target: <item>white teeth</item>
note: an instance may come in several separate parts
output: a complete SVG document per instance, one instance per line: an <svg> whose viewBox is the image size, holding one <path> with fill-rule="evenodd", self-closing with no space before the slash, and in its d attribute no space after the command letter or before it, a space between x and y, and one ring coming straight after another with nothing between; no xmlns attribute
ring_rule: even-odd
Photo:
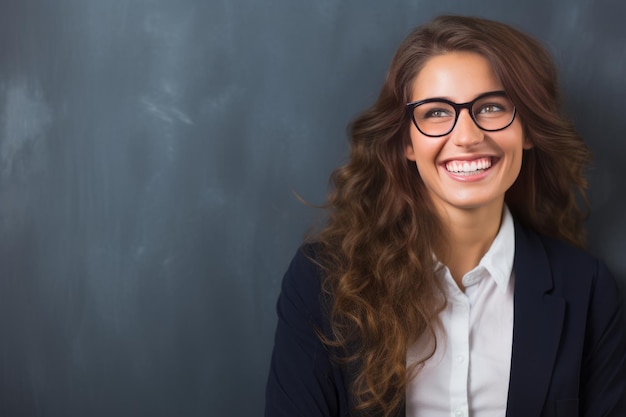
<svg viewBox="0 0 626 417"><path fill-rule="evenodd" d="M487 169L491 167L491 158L481 158L470 162L468 161L451 161L446 164L446 168L449 172L465 174L475 174L479 172Z"/></svg>

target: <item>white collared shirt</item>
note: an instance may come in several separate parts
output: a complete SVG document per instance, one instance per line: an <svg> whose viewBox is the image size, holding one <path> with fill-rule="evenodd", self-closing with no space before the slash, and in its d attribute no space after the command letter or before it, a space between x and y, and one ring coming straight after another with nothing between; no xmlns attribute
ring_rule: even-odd
<svg viewBox="0 0 626 417"><path fill-rule="evenodd" d="M459 289L447 267L443 266L437 274L443 280L448 303L444 311L440 312L441 328L436 331L437 347L433 356L425 362L424 367L408 385L406 393L406 417L500 417L506 414L511 358L513 327L513 296L514 284L513 263L515 244L513 218L505 205L500 229L490 248L475 268L463 276L462 283L465 288L465 294ZM424 335L407 352L407 365L428 353L433 342L428 335Z"/></svg>

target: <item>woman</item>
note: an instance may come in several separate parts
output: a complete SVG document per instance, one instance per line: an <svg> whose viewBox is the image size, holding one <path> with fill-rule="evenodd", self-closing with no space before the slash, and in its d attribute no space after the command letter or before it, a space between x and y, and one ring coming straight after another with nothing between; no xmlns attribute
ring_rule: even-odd
<svg viewBox="0 0 626 417"><path fill-rule="evenodd" d="M584 200L584 171L590 156L586 146L560 111L556 71L548 54L534 39L502 23L467 17L440 17L410 34L397 51L377 102L351 124L349 163L333 172L328 224L298 252L285 276L278 304L279 320L266 396L266 416L510 416L626 416L626 332L617 287L603 264L580 249L584 245L583 214L577 203Z"/></svg>

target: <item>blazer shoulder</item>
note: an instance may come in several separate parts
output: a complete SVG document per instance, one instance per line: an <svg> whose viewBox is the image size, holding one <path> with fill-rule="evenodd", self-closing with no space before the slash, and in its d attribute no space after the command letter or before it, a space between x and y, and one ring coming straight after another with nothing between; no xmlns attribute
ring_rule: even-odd
<svg viewBox="0 0 626 417"><path fill-rule="evenodd" d="M323 271L317 257L318 249L318 245L314 244L303 244L298 249L293 257L289 266L283 277L281 289L281 297L290 300L290 304L299 306L300 309L304 309L317 321L321 320L323 291L322 292Z"/></svg>
<svg viewBox="0 0 626 417"><path fill-rule="evenodd" d="M551 277L553 293L575 298L596 299L597 307L608 306L618 306L621 302L622 295L616 279L609 270L604 261L587 251L568 243L555 238L543 236L536 234L538 240L546 257Z"/></svg>
<svg viewBox="0 0 626 417"><path fill-rule="evenodd" d="M540 240L541 240L546 251L546 253L552 263L557 262L567 264L574 268L586 270L590 269L595 270L601 262L601 260L586 250L575 246L567 242L555 238L539 235Z"/></svg>
<svg viewBox="0 0 626 417"><path fill-rule="evenodd" d="M564 269L576 275L586 274L590 273L597 272L599 268L605 268L603 262L598 258L586 250L575 246L572 244L556 238L539 234L532 230L516 224L516 253L520 256L538 263L538 257L545 257L551 268Z"/></svg>
<svg viewBox="0 0 626 417"><path fill-rule="evenodd" d="M604 262L590 252L558 239L541 235L516 223L516 274L519 273L523 276L533 276L533 286L547 290L572 294L579 294L590 291L593 287L599 287L604 292L617 292L617 284Z"/></svg>
<svg viewBox="0 0 626 417"><path fill-rule="evenodd" d="M283 279L283 287L286 285L310 287L312 286L318 288L321 282L323 273L321 265L318 260L318 246L315 244L302 244L297 250L291 261Z"/></svg>

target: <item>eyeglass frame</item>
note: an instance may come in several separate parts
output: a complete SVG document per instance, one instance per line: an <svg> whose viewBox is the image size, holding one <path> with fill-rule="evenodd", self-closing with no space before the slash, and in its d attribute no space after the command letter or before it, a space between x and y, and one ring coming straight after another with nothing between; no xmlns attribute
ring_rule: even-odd
<svg viewBox="0 0 626 417"><path fill-rule="evenodd" d="M497 91L492 91L481 94L473 100L469 102L459 104L443 98L430 98L418 101L406 103L406 108L413 123L420 133L426 136L435 138L444 136L450 134L455 127L462 109L467 109L471 118L477 127L486 132L494 132L503 130L509 127L515 119L516 115L516 108L513 102L513 114L510 121L503 128L493 129L486 129L480 126L475 117L472 110L474 104L485 97L494 95L508 98L508 96L504 90ZM433 102L441 102L450 105L455 111L455 118L450 129L446 132L442 134L433 135L423 132L415 119L415 108L421 105Z"/></svg>

